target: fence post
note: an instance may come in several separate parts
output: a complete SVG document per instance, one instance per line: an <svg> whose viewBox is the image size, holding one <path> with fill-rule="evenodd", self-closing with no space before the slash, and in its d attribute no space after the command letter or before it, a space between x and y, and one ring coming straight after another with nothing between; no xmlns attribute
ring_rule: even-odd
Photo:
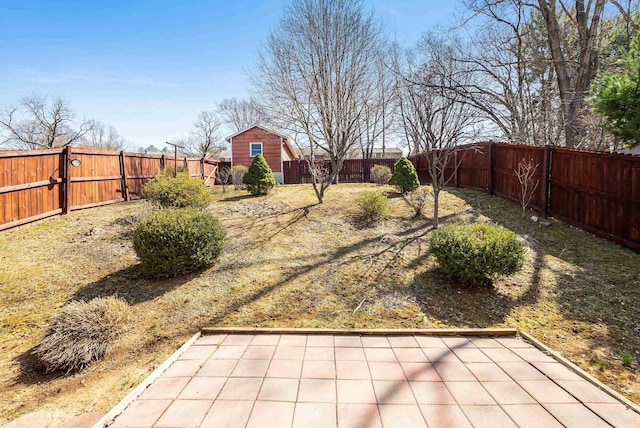
<svg viewBox="0 0 640 428"><path fill-rule="evenodd" d="M166 155L162 154L160 160L160 169L165 169L165 156Z"/></svg>
<svg viewBox="0 0 640 428"><path fill-rule="evenodd" d="M120 155L120 168L121 172L123 189L122 190L124 201L129 201L128 187L126 174L125 157L125 152L121 150Z"/></svg>
<svg viewBox="0 0 640 428"><path fill-rule="evenodd" d="M549 216L551 212L550 208L551 174L551 160L552 154L550 145L546 145L544 148L543 165L542 178L543 200L543 214L545 218Z"/></svg>
<svg viewBox="0 0 640 428"><path fill-rule="evenodd" d="M63 153L64 153L63 159L64 165L61 169L64 174L63 180L64 184L64 193L63 210L63 214L67 214L70 210L71 206L71 194L72 190L71 183L71 171L70 164L71 160L72 150L71 146L67 145Z"/></svg>
<svg viewBox="0 0 640 428"><path fill-rule="evenodd" d="M458 151L457 148L454 152L454 184L456 188L459 187L458 174Z"/></svg>
<svg viewBox="0 0 640 428"><path fill-rule="evenodd" d="M494 156L494 141L490 141L488 149L488 181L487 179L488 185L488 190L487 190L489 195L493 195L493 178Z"/></svg>
<svg viewBox="0 0 640 428"><path fill-rule="evenodd" d="M203 181L205 179L204 162L204 157L200 159L201 175Z"/></svg>
<svg viewBox="0 0 640 428"><path fill-rule="evenodd" d="M298 162L298 183L296 184L301 184L302 182L302 160L298 159L297 164Z"/></svg>

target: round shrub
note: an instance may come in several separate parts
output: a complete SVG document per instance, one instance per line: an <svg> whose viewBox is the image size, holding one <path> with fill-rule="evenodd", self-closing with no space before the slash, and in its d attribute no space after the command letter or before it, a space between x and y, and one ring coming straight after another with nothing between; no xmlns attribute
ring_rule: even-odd
<svg viewBox="0 0 640 428"><path fill-rule="evenodd" d="M189 172L180 172L174 177L172 173L165 170L161 170L156 177L148 182L144 186L144 192L147 199L164 207L192 207L205 208L211 204L213 196L202 180L196 177L191 177Z"/></svg>
<svg viewBox="0 0 640 428"><path fill-rule="evenodd" d="M490 281L492 277L499 275L510 275L519 271L523 266L525 254L524 245L516 239L516 234L503 227L494 225L477 224L453 225L445 226L435 231L430 240L430 250L436 257L443 270L452 277L468 284L481 284Z"/></svg>
<svg viewBox="0 0 640 428"><path fill-rule="evenodd" d="M44 366L48 372L60 370L70 372L79 370L104 357L126 328L129 317L129 307L127 303L114 297L95 298L89 302L79 301L73 301L58 309L51 318L46 335L34 350L34 354Z"/></svg>
<svg viewBox="0 0 640 428"><path fill-rule="evenodd" d="M418 188L420 184L418 176L414 166L406 157L401 157L394 166L394 173L389 180L389 184L394 185L400 192L405 193L412 191Z"/></svg>
<svg viewBox="0 0 640 428"><path fill-rule="evenodd" d="M380 191L363 191L358 194L355 199L356 207L354 215L355 221L359 224L366 226L370 226L377 223L389 213L389 206L387 198Z"/></svg>
<svg viewBox="0 0 640 428"><path fill-rule="evenodd" d="M181 208L177 209L167 209L148 215L138 225L134 233L133 242L135 251L142 264L142 270L145 275L156 278L171 277L196 271L211 265L219 256L223 250L225 233L218 219L210 212L194 208Z"/></svg>
<svg viewBox="0 0 640 428"><path fill-rule="evenodd" d="M258 154L253 160L246 173L244 174L242 183L247 186L247 190L252 194L257 195L266 195L276 184L274 175L262 154Z"/></svg>
<svg viewBox="0 0 640 428"><path fill-rule="evenodd" d="M390 179L392 175L391 170L388 166L382 165L374 165L370 171L370 175L372 182L377 183L375 184L381 185L388 184Z"/></svg>

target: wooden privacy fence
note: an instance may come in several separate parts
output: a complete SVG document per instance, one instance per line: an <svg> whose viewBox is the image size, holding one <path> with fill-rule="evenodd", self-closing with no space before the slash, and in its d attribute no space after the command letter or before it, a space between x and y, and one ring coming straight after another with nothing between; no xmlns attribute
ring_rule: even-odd
<svg viewBox="0 0 640 428"><path fill-rule="evenodd" d="M169 156L96 150L84 148L67 147L54 149L30 151L14 151L0 152L0 230L6 229L40 219L74 210L141 198L144 183L155 176L162 168L173 169L176 165L174 158ZM198 176L205 180L207 185L213 185L219 161L212 159L183 158L178 158L178 168L186 167L192 176Z"/></svg>
<svg viewBox="0 0 640 428"><path fill-rule="evenodd" d="M378 165L388 166L393 171L394 164L398 160L392 159L349 159L344 161L344 164L338 176L338 182L343 183L359 183L371 181L370 173L373 166ZM283 162L283 167L284 183L289 184L312 183L312 178L306 160L293 160ZM322 165L330 170L331 168L329 161L322 161Z"/></svg>
<svg viewBox="0 0 640 428"><path fill-rule="evenodd" d="M532 198L530 206L546 216L552 216L568 223L636 250L640 250L640 156L582 151L572 149L496 143L481 143L459 148L449 168L451 180L449 185L477 189L519 202L521 187L516 172L519 162L524 159L538 165L534 178L539 184ZM422 183L429 183L428 154L422 154L411 158L417 170ZM457 162L459 166L454 174L453 162Z"/></svg>

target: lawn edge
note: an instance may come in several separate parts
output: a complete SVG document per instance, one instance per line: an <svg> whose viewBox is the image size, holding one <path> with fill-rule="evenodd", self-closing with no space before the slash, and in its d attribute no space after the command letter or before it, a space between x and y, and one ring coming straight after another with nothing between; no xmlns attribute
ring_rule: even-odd
<svg viewBox="0 0 640 428"><path fill-rule="evenodd" d="M212 334L303 334L307 335L322 334L345 335L359 334L362 335L400 335L415 334L429 336L497 336L501 337L517 335L518 330L510 328L488 328L466 329L341 329L319 328L264 328L242 327L205 327L201 329L203 335Z"/></svg>
<svg viewBox="0 0 640 428"><path fill-rule="evenodd" d="M606 385L596 378L592 376L560 354L538 340L529 333L524 331L519 331L520 336L535 347L548 354L573 372L594 385L606 393L622 403L640 415L640 406L628 399L618 392Z"/></svg>
<svg viewBox="0 0 640 428"><path fill-rule="evenodd" d="M146 378L139 384L106 414L97 422L91 428L102 428L110 425L118 415L119 415L156 380L188 349L199 339L202 334L201 332L197 332L174 353L167 359Z"/></svg>

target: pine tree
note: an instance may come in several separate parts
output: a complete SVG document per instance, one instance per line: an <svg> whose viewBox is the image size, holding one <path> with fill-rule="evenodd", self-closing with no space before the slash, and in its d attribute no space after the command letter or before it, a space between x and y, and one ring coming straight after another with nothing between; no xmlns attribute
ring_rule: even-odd
<svg viewBox="0 0 640 428"><path fill-rule="evenodd" d="M406 193L414 190L418 188L420 184L417 173L413 165L406 157L401 157L396 163L394 167L394 173L388 183L395 186L403 193Z"/></svg>
<svg viewBox="0 0 640 428"><path fill-rule="evenodd" d="M276 184L274 175L262 154L258 154L253 160L246 174L244 174L242 182L247 186L247 190L252 194L257 195L266 195Z"/></svg>

